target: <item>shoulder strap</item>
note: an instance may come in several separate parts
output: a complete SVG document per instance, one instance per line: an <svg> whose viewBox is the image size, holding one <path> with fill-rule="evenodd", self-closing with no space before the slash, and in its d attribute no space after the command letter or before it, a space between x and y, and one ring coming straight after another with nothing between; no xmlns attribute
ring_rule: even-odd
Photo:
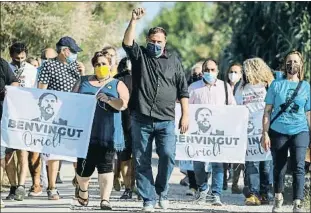
<svg viewBox="0 0 311 213"><path fill-rule="evenodd" d="M108 79L98 90L95 94L96 97L98 93L110 82L114 80L117 80L115 79L111 77L111 78Z"/></svg>
<svg viewBox="0 0 311 213"><path fill-rule="evenodd" d="M224 81L225 95L226 106L227 104L228 106L228 92L227 83L228 82Z"/></svg>
<svg viewBox="0 0 311 213"><path fill-rule="evenodd" d="M275 117L271 120L270 125L271 126L274 122L282 113L286 111L289 106L290 106L297 95L299 90L301 86L303 81L300 81L297 86L294 92L291 97L285 104L286 105L281 105L281 109Z"/></svg>

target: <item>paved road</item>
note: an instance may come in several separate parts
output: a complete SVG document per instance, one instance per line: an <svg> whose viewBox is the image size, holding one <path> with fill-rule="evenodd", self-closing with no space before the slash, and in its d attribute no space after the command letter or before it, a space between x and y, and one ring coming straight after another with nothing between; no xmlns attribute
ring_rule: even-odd
<svg viewBox="0 0 311 213"><path fill-rule="evenodd" d="M51 201L47 200L46 191L40 197L28 199L27 196L23 202L13 201L5 201L6 207L7 208L1 209L1 212L70 212L93 211L101 211L99 208L99 191L97 183L97 174L93 174L90 186L90 202L88 207L81 208L74 198L74 189L71 182L73 175L73 169L72 164L66 164L63 164L61 172L64 183L62 184L58 184L58 188L62 199L55 201ZM171 201L170 209L166 210L166 212L198 212L202 211L219 213L226 212L271 212L272 206L262 206L248 207L244 206L244 197L241 195L231 195L230 190L225 191L222 200L225 206L219 207L213 207L208 204L204 205L198 205L193 203L191 197L185 196L187 188L179 185L179 181L185 176L179 172L179 168L175 166L170 183L171 183L170 187L169 198ZM122 192L113 191L111 201L114 211L120 212L127 211L136 212L140 210L143 204L134 196L134 200L126 201L118 200L122 193ZM285 211L290 212L291 210L290 206L285 206ZM3 199L8 193L5 192L0 194ZM153 159L153 165L157 164L157 159ZM30 182L27 182L26 187L30 187ZM153 168L155 173L157 169L155 165ZM161 209L157 209L157 211L162 211Z"/></svg>

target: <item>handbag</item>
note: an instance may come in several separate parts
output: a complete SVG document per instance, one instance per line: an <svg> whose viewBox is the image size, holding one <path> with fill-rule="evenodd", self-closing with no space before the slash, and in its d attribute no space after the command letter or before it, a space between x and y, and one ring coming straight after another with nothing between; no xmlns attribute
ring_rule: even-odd
<svg viewBox="0 0 311 213"><path fill-rule="evenodd" d="M288 101L284 104L281 105L281 109L277 114L270 122L270 128L271 126L277 118L279 118L280 115L287 110L288 107L290 106L297 95L299 90L301 86L303 81L300 81L297 86L295 90L290 99L288 99Z"/></svg>

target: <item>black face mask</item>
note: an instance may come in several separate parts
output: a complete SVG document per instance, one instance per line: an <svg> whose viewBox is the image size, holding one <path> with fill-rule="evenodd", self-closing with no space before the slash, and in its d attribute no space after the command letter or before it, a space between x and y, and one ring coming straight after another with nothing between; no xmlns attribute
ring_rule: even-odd
<svg viewBox="0 0 311 213"><path fill-rule="evenodd" d="M294 75L299 72L300 68L300 65L298 64L287 64L286 66L286 70L288 74L293 75Z"/></svg>
<svg viewBox="0 0 311 213"><path fill-rule="evenodd" d="M196 82L197 81L202 80L202 76L200 75L193 74L192 77L192 82Z"/></svg>
<svg viewBox="0 0 311 213"><path fill-rule="evenodd" d="M13 64L19 68L23 65L21 64L25 64L24 63L23 61L18 61L14 59L12 59Z"/></svg>

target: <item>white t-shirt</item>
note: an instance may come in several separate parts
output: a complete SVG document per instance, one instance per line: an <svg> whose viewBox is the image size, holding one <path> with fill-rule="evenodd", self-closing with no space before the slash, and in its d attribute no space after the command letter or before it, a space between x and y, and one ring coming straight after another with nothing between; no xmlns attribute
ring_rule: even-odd
<svg viewBox="0 0 311 213"><path fill-rule="evenodd" d="M241 83L236 90L235 97L235 98L237 105L244 105L248 108L250 113L262 110L265 108L265 99L267 92L264 84L258 84L254 85L248 84L243 87L242 88Z"/></svg>
<svg viewBox="0 0 311 213"><path fill-rule="evenodd" d="M26 62L23 68L23 71L18 80L19 80L20 86L22 87L33 88L37 88L37 83L38 73L37 68L36 68L32 65ZM15 67L15 70L12 71L17 75L17 71ZM12 65L11 68L13 69Z"/></svg>

